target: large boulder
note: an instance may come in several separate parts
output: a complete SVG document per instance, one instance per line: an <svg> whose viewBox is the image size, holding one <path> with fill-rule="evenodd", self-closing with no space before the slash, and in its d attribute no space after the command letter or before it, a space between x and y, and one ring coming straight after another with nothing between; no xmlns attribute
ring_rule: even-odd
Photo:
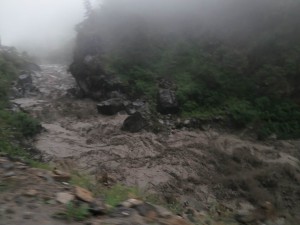
<svg viewBox="0 0 300 225"><path fill-rule="evenodd" d="M33 95L37 93L38 91L38 90L33 84L33 82L31 74L29 72L25 72L20 75L19 75L16 86L12 90L13 96L18 97L24 97Z"/></svg>
<svg viewBox="0 0 300 225"><path fill-rule="evenodd" d="M126 108L130 103L130 102L120 98L114 98L102 102L98 104L97 105L97 109L100 114L109 115L114 115L119 112L126 109Z"/></svg>
<svg viewBox="0 0 300 225"><path fill-rule="evenodd" d="M148 122L146 117L140 112L137 112L132 115L131 115L125 119L124 124L123 122L122 130L127 131L134 133L138 132L140 131L148 126Z"/></svg>
<svg viewBox="0 0 300 225"><path fill-rule="evenodd" d="M179 105L176 96L176 92L170 89L166 89L162 88L160 89L159 90L157 100L157 110L162 114L174 114L178 113L179 109Z"/></svg>
<svg viewBox="0 0 300 225"><path fill-rule="evenodd" d="M19 75L18 80L18 85L21 86L32 85L32 77L31 75L27 73L22 73L24 74Z"/></svg>
<svg viewBox="0 0 300 225"><path fill-rule="evenodd" d="M122 83L117 76L111 74L107 74L102 66L101 57L97 55L86 55L86 56L79 54L79 56L75 57L74 60L69 69L72 74L76 80L79 87L85 96L91 98L95 100L106 100L112 96L116 96L116 92L121 96L123 91L123 87Z"/></svg>

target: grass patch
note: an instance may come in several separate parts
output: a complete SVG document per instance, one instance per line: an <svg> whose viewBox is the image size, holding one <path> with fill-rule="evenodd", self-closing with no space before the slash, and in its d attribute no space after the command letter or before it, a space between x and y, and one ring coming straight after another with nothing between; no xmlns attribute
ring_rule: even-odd
<svg viewBox="0 0 300 225"><path fill-rule="evenodd" d="M86 174L83 174L76 171L74 171L71 173L71 177L70 184L75 186L79 186L90 190L95 194L96 194L97 190L96 186L93 181L92 177Z"/></svg>
<svg viewBox="0 0 300 225"><path fill-rule="evenodd" d="M110 205L114 207L118 205L120 203L128 199L129 198L138 198L140 195L140 193L137 188L129 187L124 186L120 184L117 184L108 189L104 190L103 193L102 193L105 199L106 204Z"/></svg>
<svg viewBox="0 0 300 225"><path fill-rule="evenodd" d="M68 203L65 211L63 212L56 213L54 216L55 218L62 219L69 221L69 222L74 221L83 221L89 217L90 216L89 209L88 205L84 204L82 204L78 205L73 202L69 202L71 203Z"/></svg>
<svg viewBox="0 0 300 225"><path fill-rule="evenodd" d="M50 171L53 169L52 166L51 166L48 164L33 160L28 160L29 165L34 168L42 169Z"/></svg>

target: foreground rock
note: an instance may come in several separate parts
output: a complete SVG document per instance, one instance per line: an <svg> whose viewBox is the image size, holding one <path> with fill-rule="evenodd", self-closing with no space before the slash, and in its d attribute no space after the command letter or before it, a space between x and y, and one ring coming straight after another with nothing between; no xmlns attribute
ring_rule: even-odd
<svg viewBox="0 0 300 225"><path fill-rule="evenodd" d="M33 83L33 80L31 72L27 71L23 71L18 77L18 78L14 86L12 87L11 92L11 98L20 98L33 96L37 94L38 92L38 90Z"/></svg>
<svg viewBox="0 0 300 225"><path fill-rule="evenodd" d="M74 62L70 66L69 70L75 78L78 85L84 95L91 98L95 100L104 100L112 97L117 95L121 96L122 94L123 86L119 79L115 75L107 74L104 70L102 66L101 59L97 56L91 54L91 48L87 48L85 49L81 49L81 51L77 51L74 58ZM81 41L80 37L78 40Z"/></svg>
<svg viewBox="0 0 300 225"><path fill-rule="evenodd" d="M158 106L157 108L160 113L165 114L175 114L179 112L179 105L177 100L175 91L168 89L160 89L159 91L157 100Z"/></svg>
<svg viewBox="0 0 300 225"><path fill-rule="evenodd" d="M75 196L79 199L85 202L86 202L90 203L94 201L94 199L91 192L83 188L76 186L75 189Z"/></svg>
<svg viewBox="0 0 300 225"><path fill-rule="evenodd" d="M138 132L147 127L148 125L147 119L141 112L137 112L132 115L131 115L127 118L126 119L123 124L122 129L122 130L131 132L133 133Z"/></svg>

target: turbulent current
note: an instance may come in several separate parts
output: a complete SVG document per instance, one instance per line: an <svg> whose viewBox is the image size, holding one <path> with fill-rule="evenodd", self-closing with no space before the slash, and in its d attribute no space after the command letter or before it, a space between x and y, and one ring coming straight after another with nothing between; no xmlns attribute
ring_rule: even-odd
<svg viewBox="0 0 300 225"><path fill-rule="evenodd" d="M76 83L64 66L56 65L42 65L42 71L33 75L34 85L39 89L39 93L32 97L12 100L24 110L40 120L44 129L33 141L34 146L38 149L42 156L43 160L53 163L68 170L76 168L90 173L96 177L107 174L116 181L121 182L127 185L137 186L145 190L163 194L177 200L190 202L201 207L208 205L218 200L229 206L235 207L237 201L245 204L249 201L241 194L238 185L235 190L230 185L246 178L257 180L255 174L260 174L268 168L281 168L284 164L297 170L299 166L299 141L280 141L258 142L254 140L242 138L237 135L228 134L209 129L205 131L184 129L157 134L145 131L133 134L125 132L120 129L124 120L127 116L125 112L114 116L104 116L97 113L96 102L88 99L79 99L68 93L68 89L74 87ZM280 180L281 169L278 174Z"/></svg>

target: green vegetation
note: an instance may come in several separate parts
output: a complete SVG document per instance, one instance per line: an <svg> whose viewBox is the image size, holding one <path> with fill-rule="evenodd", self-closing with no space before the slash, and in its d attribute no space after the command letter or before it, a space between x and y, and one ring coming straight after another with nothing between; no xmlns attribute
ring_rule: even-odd
<svg viewBox="0 0 300 225"><path fill-rule="evenodd" d="M292 77L289 77L289 73L296 74L300 72L296 65L297 61L293 60L294 64L292 65L284 63L280 68L278 65L267 65L263 63L253 73L249 73L250 69L254 66L249 60L243 61L242 60L250 57L248 53L237 52L237 49L224 48L223 44L215 45L213 50L206 50L205 42L201 47L196 43L189 43L182 47L178 47L174 49L170 47L165 47L156 57L161 60L158 62L153 61L151 65L136 66L129 70L124 69L127 62L118 62L118 66L116 66L116 73L121 74L124 80L133 80L136 82L131 82L133 93L137 96L144 94L154 101L155 99L157 87L155 74L162 76L169 73L169 78L176 81L178 87L177 96L181 106L181 114L185 117L194 117L203 120L212 120L217 117L221 116L237 128L244 128L248 126L254 126L260 138L264 138L272 134L276 134L281 138L296 138L300 137L300 107L292 97L295 93L287 93L287 91L297 88ZM166 66L175 61L171 70L166 71ZM288 54L282 61L290 61L290 55ZM167 54L167 59L163 56ZM235 62L235 65L230 65Z"/></svg>
<svg viewBox="0 0 300 225"><path fill-rule="evenodd" d="M275 133L279 138L300 138L300 91L299 87L300 75L300 30L298 25L300 5L298 0L290 0L283 2L279 0L270 0L256 1L248 3L234 0L221 9L205 9L205 4L199 5L199 1L190 0L188 4L182 5L183 10L188 8L189 15L181 13L171 8L161 9L167 16L147 14L156 3L144 12L143 3L135 3L139 12L125 6L118 12L118 1L105 1L101 9L97 10L80 26L79 35L78 49L84 49L90 54L96 54L92 50L101 49L98 54L104 67L108 71L119 75L128 85L130 94L135 98L144 95L154 103L156 99L157 87L157 78L164 77L174 81L178 84L177 95L181 108L181 116L186 117L194 117L204 121L211 121L217 118L222 118L224 123L239 129L250 128L257 133L259 138L265 138ZM216 14L206 15L205 10L215 10ZM86 42L96 38L100 38L98 42ZM115 21L110 23L104 21Z"/></svg>
<svg viewBox="0 0 300 225"><path fill-rule="evenodd" d="M131 198L140 196L139 193L138 189L136 188L127 187L120 184L117 184L108 189L104 190L103 193L102 193L105 199L106 204L110 205L114 207L131 197Z"/></svg>
<svg viewBox="0 0 300 225"><path fill-rule="evenodd" d="M29 160L31 155L23 149L20 144L26 138L31 137L40 131L40 127L39 123L28 115L22 112L13 112L9 110L9 91L11 86L17 75L19 70L23 68L25 64L25 61L16 51L12 50L10 51L6 51L0 52L0 152L16 157L20 157Z"/></svg>
<svg viewBox="0 0 300 225"><path fill-rule="evenodd" d="M143 200L143 201L158 205L161 205L165 207L171 211L176 214L181 213L183 209L182 204L176 201L171 202L167 202L160 197L160 196L156 194L152 194L142 191L144 190L139 189L136 187L128 187L121 184L116 184L108 188L100 188L100 192L99 190L99 186L97 189L94 188L94 190L98 189L98 193L94 193L97 195L100 195L104 197L105 201L105 203L109 205L114 207L121 203L122 202L131 198L135 198Z"/></svg>
<svg viewBox="0 0 300 225"><path fill-rule="evenodd" d="M90 216L89 209L88 205L84 204L77 204L73 202L69 202L67 205L66 210L62 212L57 213L53 216L56 218L63 219L69 221L69 222L74 221L82 221L86 219Z"/></svg>
<svg viewBox="0 0 300 225"><path fill-rule="evenodd" d="M93 179L89 176L91 175L84 174L77 171L72 171L71 173L71 177L70 184L75 186L79 186L90 190L94 192L97 191L94 189L96 189L95 185L92 181Z"/></svg>

